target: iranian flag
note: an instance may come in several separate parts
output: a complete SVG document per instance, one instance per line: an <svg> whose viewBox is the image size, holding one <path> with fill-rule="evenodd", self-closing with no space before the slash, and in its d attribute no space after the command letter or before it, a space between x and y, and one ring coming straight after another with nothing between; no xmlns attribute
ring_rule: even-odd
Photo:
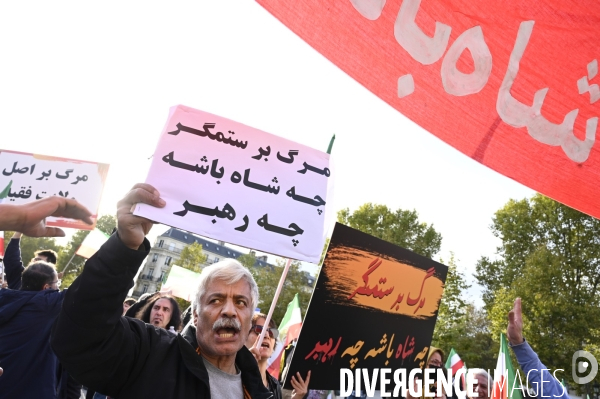
<svg viewBox="0 0 600 399"><path fill-rule="evenodd" d="M500 346L497 364L494 374L493 390L492 392L491 399L522 399L521 382L515 378L515 370L513 367L508 349L508 345L506 337L504 333L501 333L500 340Z"/></svg>
<svg viewBox="0 0 600 399"><path fill-rule="evenodd" d="M167 278L163 277L162 286L161 291L171 291L171 295L190 301L193 299L197 286L197 281L201 274L176 265L172 265Z"/></svg>
<svg viewBox="0 0 600 399"><path fill-rule="evenodd" d="M465 368L465 364L453 348L452 347L445 365L445 368L452 371L452 377L455 377L456 373L461 369ZM465 373L461 373L461 385L463 388L466 387L465 377ZM457 391L458 398L464 398L465 396L460 395Z"/></svg>
<svg viewBox="0 0 600 399"><path fill-rule="evenodd" d="M76 254L83 257L88 259L94 255L104 243L108 240L109 236L100 230L95 227L86 237L79 248L76 252Z"/></svg>
<svg viewBox="0 0 600 399"><path fill-rule="evenodd" d="M279 376L280 372L280 367L282 352L293 340L298 338L302 325L302 318L299 303L298 294L296 294L293 300L289 303L285 314L279 327L280 336L277 348L268 360L268 372L273 376Z"/></svg>
<svg viewBox="0 0 600 399"><path fill-rule="evenodd" d="M451 369L452 371L452 376L454 376L458 370L465 367L464 363L457 353L455 351L453 347L450 352L446 363L445 366L446 369Z"/></svg>
<svg viewBox="0 0 600 399"><path fill-rule="evenodd" d="M9 192L12 184L12 179L8 184L0 193L0 205L8 195ZM4 231L0 231L0 256L4 256L5 245L4 244Z"/></svg>

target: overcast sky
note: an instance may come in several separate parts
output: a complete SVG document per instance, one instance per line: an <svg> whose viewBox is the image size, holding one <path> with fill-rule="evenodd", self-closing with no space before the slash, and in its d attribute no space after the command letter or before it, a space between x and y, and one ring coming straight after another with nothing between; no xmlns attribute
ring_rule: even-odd
<svg viewBox="0 0 600 399"><path fill-rule="evenodd" d="M355 209L365 202L385 204L391 208L416 209L422 222L431 223L444 236L440 256L446 260L453 250L461 269L470 276L480 255L493 256L499 243L488 230L493 214L511 198L521 199L533 195L531 190L479 164L432 136L383 102L302 41L253 1L184 1L153 4L146 2L32 2L5 2L0 5L0 27L2 56L0 83L2 149L110 163L110 170L99 213L115 213L116 203L134 183L145 179L152 155L171 105L181 104L214 113L324 151L333 133L337 135L332 154L336 166L335 209ZM162 233L167 227L157 226L152 233ZM470 290L474 300L479 291Z"/></svg>

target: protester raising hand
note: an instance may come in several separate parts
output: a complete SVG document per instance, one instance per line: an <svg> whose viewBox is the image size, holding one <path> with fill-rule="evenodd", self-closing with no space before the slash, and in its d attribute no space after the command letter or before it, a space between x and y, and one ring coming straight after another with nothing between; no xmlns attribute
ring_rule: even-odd
<svg viewBox="0 0 600 399"><path fill-rule="evenodd" d="M70 218L80 220L91 225L93 222L91 218L92 214L89 210L75 200L57 196L53 196L38 200L24 204L15 205L11 204L0 204L0 230L5 231L18 231L30 237L62 237L66 235L63 230L59 228L46 226L46 218L50 216Z"/></svg>
<svg viewBox="0 0 600 399"><path fill-rule="evenodd" d="M309 370L305 379L302 378L299 372L296 373L296 375L291 377L291 384L293 388L292 395L292 399L299 399L303 398L308 392L308 388L310 380L311 371Z"/></svg>
<svg viewBox="0 0 600 399"><path fill-rule="evenodd" d="M508 316L507 337L509 341L512 345L516 345L520 344L524 341L522 332L523 328L522 314L521 307L521 298L516 298L514 302L513 309L509 312Z"/></svg>
<svg viewBox="0 0 600 399"><path fill-rule="evenodd" d="M569 397L565 388L555 377L550 371L540 360L523 336L523 322L520 298L516 298L513 305L513 309L508 313L508 323L506 333L509 343L523 372L527 377L528 383L534 386L538 386L541 392L544 392L544 396L548 397L568 399Z"/></svg>
<svg viewBox="0 0 600 399"><path fill-rule="evenodd" d="M142 183L138 183L129 191L123 199L118 202L117 207L118 231L119 238L127 247L137 250L144 241L145 236L151 229L153 222L145 218L133 215L134 208L137 203L145 203L157 207L165 207L165 201L161 199L158 191L148 184Z"/></svg>

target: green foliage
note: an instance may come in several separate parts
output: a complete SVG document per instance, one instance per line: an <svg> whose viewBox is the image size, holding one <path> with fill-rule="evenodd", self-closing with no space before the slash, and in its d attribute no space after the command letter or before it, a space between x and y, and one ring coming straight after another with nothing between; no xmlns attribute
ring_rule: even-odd
<svg viewBox="0 0 600 399"><path fill-rule="evenodd" d="M438 310L438 315L433 337L433 345L436 346L445 343L449 344L455 341L466 333L466 324L468 304L464 298L463 295L470 285L466 283L464 274L458 270L456 262L452 252L448 264L448 272L445 284L444 293L441 299ZM440 263L445 263L442 259Z"/></svg>
<svg viewBox="0 0 600 399"><path fill-rule="evenodd" d="M61 288L68 288L75 279L81 272L85 263L86 259L78 256L73 256L85 238L89 233L89 231L79 230L72 237L66 247L62 247L59 256L57 264L57 270L64 273L62 280Z"/></svg>
<svg viewBox="0 0 600 399"><path fill-rule="evenodd" d="M499 349L499 335L493 335L491 332L489 319L483 309L477 308L473 305L469 304L465 321L466 326L464 335L458 338L454 347L468 367L473 367L482 368L488 370L493 370L496 366ZM506 330L506 322L504 327Z"/></svg>
<svg viewBox="0 0 600 399"><path fill-rule="evenodd" d="M244 254L238 257L237 260L244 266L249 269L253 268L255 264L257 259L254 253L247 253L249 254Z"/></svg>
<svg viewBox="0 0 600 399"><path fill-rule="evenodd" d="M597 325L600 315L600 221L538 194L532 198L519 201L512 200L495 214L491 228L494 234L503 241L498 250L500 260L492 261L484 257L478 262L476 277L484 289L484 302L490 318L493 337L506 329L506 316L516 297L521 297L524 317L524 334L547 367L569 370L571 366L571 357L576 350L583 349L599 355L597 344L600 340L600 331ZM572 378L567 372L566 379Z"/></svg>
<svg viewBox="0 0 600 399"><path fill-rule="evenodd" d="M116 228L117 222L116 216L112 215L103 215L98 219L97 223L96 228L101 231L108 235L111 235L114 229Z"/></svg>
<svg viewBox="0 0 600 399"><path fill-rule="evenodd" d="M174 298L178 305L181 312L182 314L191 304L191 302L179 297L174 297Z"/></svg>
<svg viewBox="0 0 600 399"><path fill-rule="evenodd" d="M194 242L183 249L176 264L181 267L195 272L200 273L207 259L207 255L203 253L202 245L196 242Z"/></svg>
<svg viewBox="0 0 600 399"><path fill-rule="evenodd" d="M279 325L285 314L288 305L293 299L296 293L298 293L302 316L303 318L314 287L307 287L305 275L300 269L300 262L295 261L291 264L288 273L273 314L272 319ZM269 310L285 265L282 261L277 261L277 265L272 270L269 266L263 267L251 267L249 270L253 275L259 288L260 300L259 307L263 313L267 314Z"/></svg>
<svg viewBox="0 0 600 399"><path fill-rule="evenodd" d="M452 252L448 263L441 259L440 262L447 264L449 269L445 285L444 294L440 302L437 321L433 336L432 345L441 348L447 356L451 348L455 349L467 366L494 370L499 346L491 334L489 321L484 310L476 308L473 304L467 302L464 297L465 292L470 286L466 282L464 273L459 270Z"/></svg>
<svg viewBox="0 0 600 399"><path fill-rule="evenodd" d="M83 241L91 231L79 230L74 234L69 242L65 247L61 247L57 264L57 270L65 273L63 276L61 288L68 288L83 269L86 259L79 256L73 256ZM115 216L111 215L104 215L98 219L96 227L105 233L110 235L116 226L117 221ZM69 264L70 259L71 263Z"/></svg>
<svg viewBox="0 0 600 399"><path fill-rule="evenodd" d="M466 307L466 312L464 316L454 324L455 331L445 337L436 332L438 328L436 324L436 331L432 345L441 348L447 356L453 347L468 368L482 368L488 370L493 370L496 365L499 346L498 338L494 338L490 331L490 324L489 319L483 309L476 308L473 304L468 303ZM460 330L460 334L456 333Z"/></svg>
<svg viewBox="0 0 600 399"><path fill-rule="evenodd" d="M56 251L58 255L56 269L60 272L64 271L70 259L73 258L62 280L61 288L68 288L74 279L80 274L86 259L84 259L73 255L80 246L82 242L89 233L87 230L79 230L73 234L71 239L66 246L61 246L56 243L54 238L35 238L22 236L20 245L21 249L21 255L25 266L29 263L37 250L46 249L50 249ZM110 235L116 225L116 217L111 215L104 215L98 219L96 227L105 233ZM5 231L4 234L6 245L11 238L14 232Z"/></svg>
<svg viewBox="0 0 600 399"><path fill-rule="evenodd" d="M342 223L361 231L389 242L411 250L426 257L431 258L440 250L442 238L440 233L436 232L434 228L418 220L418 215L416 211L408 211L400 209L393 211L384 205L366 203L353 213L346 208L338 212L338 222Z"/></svg>
<svg viewBox="0 0 600 399"><path fill-rule="evenodd" d="M53 250L59 253L62 247L56 243L54 238L49 238L43 237L35 238L26 236L22 236L20 240L21 255L24 266L27 266L33 258L36 251L44 249L48 249ZM7 246L14 233L15 232L9 231L4 231L5 246Z"/></svg>
<svg viewBox="0 0 600 399"><path fill-rule="evenodd" d="M327 238L325 241L320 258L318 266L319 268L322 267L324 259L327 253L328 248L330 243L330 238Z"/></svg>

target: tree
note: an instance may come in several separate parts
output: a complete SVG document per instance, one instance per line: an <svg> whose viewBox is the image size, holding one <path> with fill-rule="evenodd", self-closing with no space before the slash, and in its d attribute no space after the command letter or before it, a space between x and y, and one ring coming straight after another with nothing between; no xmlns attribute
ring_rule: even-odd
<svg viewBox="0 0 600 399"><path fill-rule="evenodd" d="M506 315L511 308L514 298L521 297L524 317L524 334L535 349L543 363L548 367L569 370L571 366L571 357L576 350L583 349L592 352L597 358L600 354L597 344L600 340L600 330L597 325L600 315L600 221L538 194L531 198L518 201L512 200L494 214L491 230L502 242L498 250L499 259L492 261L487 258L481 258L477 265L476 278L484 288L484 300L491 322L492 333L494 337L506 328Z"/></svg>
<svg viewBox="0 0 600 399"><path fill-rule="evenodd" d="M305 273L300 270L300 262L294 261L290 266L289 270L275 309L272 318L275 322L279 324L283 318L287 309L287 305L292 301L296 293L298 293L303 318L311 296L313 287L308 287ZM251 267L249 270L253 275L258 286L260 296L259 307L263 313L267 314L271 306L275 292L284 269L284 262L278 259L277 266L271 268L270 266L260 267Z"/></svg>
<svg viewBox="0 0 600 399"><path fill-rule="evenodd" d="M482 368L486 370L493 370L496 366L499 349L499 337L492 334L490 327L490 320L484 309L478 308L472 304L468 304L466 317L464 321L465 323L464 335L457 338L456 343L454 347L461 358L469 368ZM506 322L503 328L506 329Z"/></svg>
<svg viewBox="0 0 600 399"><path fill-rule="evenodd" d="M20 245L21 249L21 254L25 267L34 256L35 251L42 249L50 249L56 251L58 256L56 268L59 272L63 272L71 259L73 259L69 265L62 280L61 288L67 288L81 272L86 259L73 256L83 241L90 231L86 230L77 230L73 235L67 246L61 246L56 243L54 238L49 238L43 237L37 238L22 236ZM104 215L99 218L95 227L109 235L111 234L117 223L116 217L111 215ZM5 242L9 241L15 232L4 231Z"/></svg>
<svg viewBox="0 0 600 399"><path fill-rule="evenodd" d="M177 261L177 265L186 269L199 273L202 269L207 259L207 255L203 253L202 245L196 242L194 242L183 249Z"/></svg>
<svg viewBox="0 0 600 399"><path fill-rule="evenodd" d="M253 267L254 267L255 264L257 259L253 252L250 253L241 255L237 259L242 265L249 269Z"/></svg>
<svg viewBox="0 0 600 399"><path fill-rule="evenodd" d="M476 308L473 304L466 301L464 292L471 287L466 281L464 273L459 270L453 253L451 253L448 264L448 272L443 296L438 309L438 316L431 345L441 348L447 355L453 347L467 366L488 369L494 369L498 350L498 341L493 339L490 329L490 322L484 310ZM446 263L442 258L439 262Z"/></svg>
<svg viewBox="0 0 600 399"><path fill-rule="evenodd" d="M326 238L322 251L319 262L318 266L321 267L325 258L330 242L330 238Z"/></svg>
<svg viewBox="0 0 600 399"><path fill-rule="evenodd" d="M182 313L186 311L191 304L191 302L179 297L173 296L173 297L177 303L181 312Z"/></svg>
<svg viewBox="0 0 600 399"><path fill-rule="evenodd" d="M44 249L48 249L53 250L59 253L62 247L57 244L54 238L41 237L37 238L22 235L20 240L21 256L24 266L27 266L33 258L36 251ZM15 232L9 231L4 232L5 243L7 246L9 241Z"/></svg>
<svg viewBox="0 0 600 399"><path fill-rule="evenodd" d="M338 212L337 218L339 222L361 231L389 242L411 250L426 257L431 258L440 250L442 238L440 234L431 226L418 220L418 215L416 211L408 211L400 209L393 211L384 205L366 203L352 213L346 208Z"/></svg>
<svg viewBox="0 0 600 399"><path fill-rule="evenodd" d="M249 252L251 253L242 255L237 258L239 262L250 270L259 288L259 302L258 306L263 313L267 314L271 306L272 302L274 296L285 266L284 261L278 260L275 267L269 265L262 267L254 266L257 258L253 252ZM301 306L302 316L305 312L312 293L312 288L307 285L306 274L299 269L301 262L292 262L288 271L287 277L279 297L277 305L271 318L279 325L286 311L288 303L291 302L297 292Z"/></svg>
<svg viewBox="0 0 600 399"><path fill-rule="evenodd" d="M64 247L61 247L57 263L57 270L65 273L63 276L61 288L68 288L70 285L81 272L83 269L86 259L74 255L81 245L81 244L90 232L87 230L78 230L72 237L68 244ZM112 215L103 215L97 220L96 228L102 231L106 234L110 235L116 226L117 222L116 217Z"/></svg>
<svg viewBox="0 0 600 399"><path fill-rule="evenodd" d="M464 274L458 270L456 262L452 252L448 264L448 273L446 278L444 292L438 308L438 315L433 337L432 345L437 346L449 345L453 347L453 343L466 334L467 326L467 313L469 305L464 298L464 293L471 286L466 283ZM441 258L440 263L445 263Z"/></svg>
<svg viewBox="0 0 600 399"><path fill-rule="evenodd" d="M98 220L96 226L97 229L103 232L108 235L112 234L117 225L117 221L116 216L112 215L102 215Z"/></svg>

